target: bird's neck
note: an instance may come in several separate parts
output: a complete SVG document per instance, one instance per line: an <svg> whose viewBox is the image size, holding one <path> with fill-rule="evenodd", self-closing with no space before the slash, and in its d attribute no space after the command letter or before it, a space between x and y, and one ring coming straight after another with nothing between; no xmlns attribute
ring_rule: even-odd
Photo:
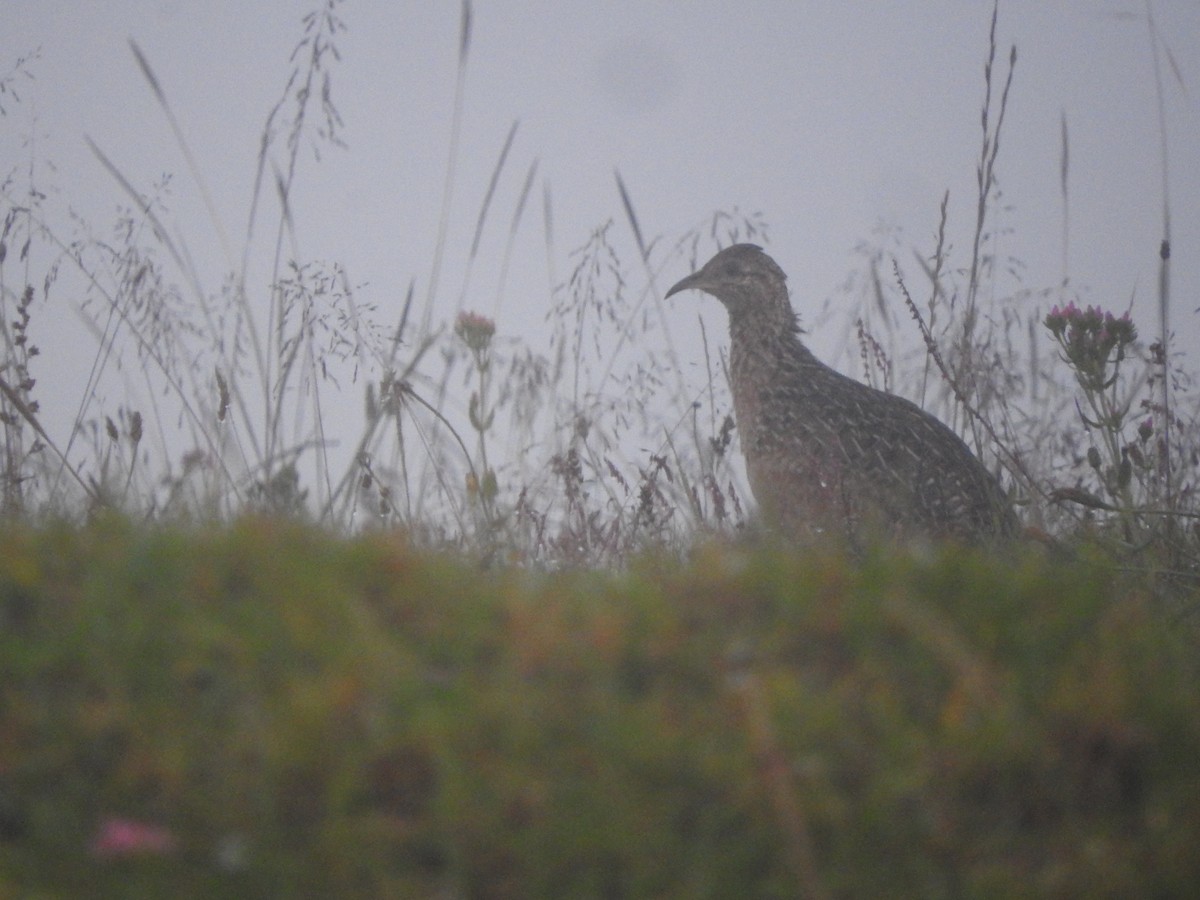
<svg viewBox="0 0 1200 900"><path fill-rule="evenodd" d="M745 438L757 432L765 420L772 418L772 406L783 398L785 403L792 404L804 396L815 396L827 391L830 371L801 343L796 316L789 305L784 308L751 317L731 317L730 373L735 415Z"/></svg>
<svg viewBox="0 0 1200 900"><path fill-rule="evenodd" d="M758 310L753 316L730 316L731 354L731 365L748 373L779 373L781 364L786 368L825 368L801 342L798 322L790 305L785 299L767 308Z"/></svg>

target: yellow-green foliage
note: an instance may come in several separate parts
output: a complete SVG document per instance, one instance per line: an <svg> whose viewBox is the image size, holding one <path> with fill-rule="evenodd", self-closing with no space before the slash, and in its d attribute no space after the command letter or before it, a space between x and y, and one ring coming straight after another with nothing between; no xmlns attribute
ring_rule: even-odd
<svg viewBox="0 0 1200 900"><path fill-rule="evenodd" d="M795 556L703 546L688 565L647 558L622 574L492 571L411 549L398 534L345 540L280 522L248 520L226 530L145 531L114 521L79 530L6 527L0 542L0 896L309 897L791 897L806 889L834 897L1184 896L1200 882L1200 684L1195 636L1144 592L1102 566L945 553L935 558ZM88 849L102 823L114 816L154 824L174 836L172 849L103 859Z"/></svg>

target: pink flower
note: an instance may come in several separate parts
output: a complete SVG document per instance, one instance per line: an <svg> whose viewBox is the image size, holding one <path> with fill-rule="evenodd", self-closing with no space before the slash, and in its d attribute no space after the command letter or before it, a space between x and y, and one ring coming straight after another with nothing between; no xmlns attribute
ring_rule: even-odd
<svg viewBox="0 0 1200 900"><path fill-rule="evenodd" d="M1069 316L1067 310L1063 310L1058 305L1054 305L1046 318L1044 324L1056 337L1062 335L1066 328Z"/></svg>
<svg viewBox="0 0 1200 900"><path fill-rule="evenodd" d="M455 331L473 353L481 353L487 349L495 332L495 322L491 319L473 312L463 312L458 315L455 325Z"/></svg>
<svg viewBox="0 0 1200 900"><path fill-rule="evenodd" d="M156 825L125 818L114 817L103 820L89 846L90 854L101 859L119 859L142 855L162 855L172 853L178 845L174 836L168 829Z"/></svg>
<svg viewBox="0 0 1200 900"><path fill-rule="evenodd" d="M1118 317L1092 304L1082 310L1072 301L1064 307L1054 305L1043 321L1064 351L1066 361L1075 369L1078 375L1094 387L1101 388L1106 386L1110 377L1109 366L1118 365L1124 358L1127 346L1136 340L1137 332L1128 312ZM1111 357L1115 349L1116 358Z"/></svg>

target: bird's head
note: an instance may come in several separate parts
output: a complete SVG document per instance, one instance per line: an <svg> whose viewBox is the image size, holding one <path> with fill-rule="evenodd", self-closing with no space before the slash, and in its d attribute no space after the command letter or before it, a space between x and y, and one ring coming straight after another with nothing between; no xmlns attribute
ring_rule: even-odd
<svg viewBox="0 0 1200 900"><path fill-rule="evenodd" d="M745 243L733 245L720 251L700 269L679 281L667 291L666 297L685 290L696 289L708 293L720 300L727 308L732 318L784 311L791 312L786 289L786 276L777 264L757 245Z"/></svg>

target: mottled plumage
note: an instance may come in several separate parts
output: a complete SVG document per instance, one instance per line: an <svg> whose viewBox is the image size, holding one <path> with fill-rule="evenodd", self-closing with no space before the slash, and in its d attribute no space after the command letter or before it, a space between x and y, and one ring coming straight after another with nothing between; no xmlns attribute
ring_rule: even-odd
<svg viewBox="0 0 1200 900"><path fill-rule="evenodd" d="M859 544L871 538L935 537L977 542L1015 535L1019 523L1000 485L952 430L911 402L852 380L822 363L803 345L781 268L756 245L740 244L724 249L699 270L674 285L666 295L698 288L722 301L729 314L731 340L730 373L734 410L752 490L767 523L801 539L830 535Z"/></svg>

